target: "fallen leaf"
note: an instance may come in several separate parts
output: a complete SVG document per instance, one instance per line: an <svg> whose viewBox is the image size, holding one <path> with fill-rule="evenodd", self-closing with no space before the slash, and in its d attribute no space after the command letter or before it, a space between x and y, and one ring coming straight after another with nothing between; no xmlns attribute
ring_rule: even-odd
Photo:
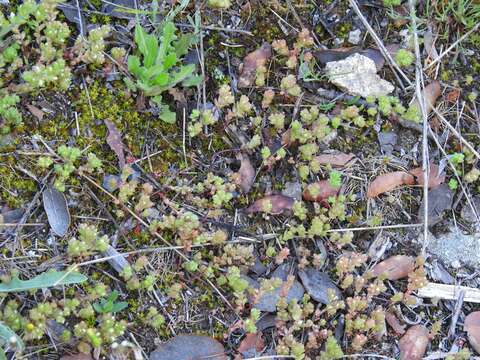
<svg viewBox="0 0 480 360"><path fill-rule="evenodd" d="M400 171L395 171L378 176L369 186L367 192L367 197L372 198L389 191L393 190L398 187L404 185L414 185L415 181L414 176L406 172Z"/></svg>
<svg viewBox="0 0 480 360"><path fill-rule="evenodd" d="M251 86L254 82L256 77L256 71L258 67L265 65L267 61L271 56L271 45L265 42L260 48L247 55L244 59L243 63L241 66L240 73L238 81L238 87L242 88Z"/></svg>
<svg viewBox="0 0 480 360"><path fill-rule="evenodd" d="M294 299L299 300L304 296L305 291L302 285L299 281L295 280L291 283L288 281L283 281L280 286L271 291L264 291L260 290L261 286L259 282L247 276L243 276L241 277L248 281L250 288L259 290L257 294L252 293L249 297L249 301L253 306L255 308L261 311L270 312L277 312L277 304L281 297L285 297L286 302L289 303ZM279 276L272 276L272 278Z"/></svg>
<svg viewBox="0 0 480 360"><path fill-rule="evenodd" d="M323 304L329 304L329 291L333 291L338 299L342 299L342 293L335 284L326 273L320 272L320 271L310 267L304 269L299 271L298 274L304 287L307 292L314 300L319 302Z"/></svg>
<svg viewBox="0 0 480 360"><path fill-rule="evenodd" d="M376 277L383 275L386 279L391 280L398 280L408 276L408 274L414 270L415 266L415 259L412 257L404 255L397 255L389 258L375 265L372 269L372 274Z"/></svg>
<svg viewBox="0 0 480 360"><path fill-rule="evenodd" d="M27 103L26 106L29 111L40 121L42 121L43 117L45 113L42 110L35 106Z"/></svg>
<svg viewBox="0 0 480 360"><path fill-rule="evenodd" d="M421 360L426 351L426 349L430 341L428 329L422 325L414 325L408 329L404 336L400 339L399 343L399 347L401 352L400 357L401 360Z"/></svg>
<svg viewBox="0 0 480 360"><path fill-rule="evenodd" d="M334 187L330 184L328 180L322 180L317 182L310 184L306 187L303 193L303 199L308 201L321 202L328 199L330 196L334 196L338 194L340 187Z"/></svg>
<svg viewBox="0 0 480 360"><path fill-rule="evenodd" d="M47 217L48 221L53 232L59 236L64 236L67 232L70 225L71 220L66 200L64 195L60 192L51 186L47 186L43 192L42 196L43 198L43 204Z"/></svg>
<svg viewBox="0 0 480 360"><path fill-rule="evenodd" d="M445 179L445 173L439 174L439 169L438 165L434 164L430 164L428 183L428 188L430 189L438 186L443 183L444 183ZM410 174L414 176L417 184L424 186L424 175L422 167L418 167L409 171Z"/></svg>
<svg viewBox="0 0 480 360"><path fill-rule="evenodd" d="M464 329L467 333L470 345L474 348L477 353L480 353L480 311L476 311L467 315L464 322Z"/></svg>
<svg viewBox="0 0 480 360"><path fill-rule="evenodd" d="M385 314L385 319L389 326L394 330L396 334L403 335L405 332L405 326L401 324L397 317L396 316L392 311L386 311Z"/></svg>
<svg viewBox="0 0 480 360"><path fill-rule="evenodd" d="M385 59L380 50L371 48L366 49L362 49L359 47L348 47L350 48L323 49L313 52L314 56L320 64L324 65L329 62L343 60L349 56L357 53L367 57L374 61L377 71L379 71L383 67L385 63ZM396 52L400 47L398 44L390 44L385 47L390 54L390 55L394 56Z"/></svg>
<svg viewBox="0 0 480 360"><path fill-rule="evenodd" d="M427 115L429 114L435 105L437 99L441 94L441 89L440 82L436 80L434 81L433 81L425 87L422 91L422 96L425 100L426 110ZM412 106L416 106L419 110L420 108L420 104L416 98L412 101L411 107Z"/></svg>
<svg viewBox="0 0 480 360"><path fill-rule="evenodd" d="M266 213L274 215L283 213L284 211L291 210L295 199L282 195L270 195L263 198L257 200L244 211L248 214L260 212Z"/></svg>
<svg viewBox="0 0 480 360"><path fill-rule="evenodd" d="M169 94L173 97L175 101L179 102L181 105L182 106L186 106L187 102L184 92L175 87L168 90Z"/></svg>
<svg viewBox="0 0 480 360"><path fill-rule="evenodd" d="M173 359L178 360L192 360L199 359L220 360L228 360L223 345L211 337L198 335L177 335L168 341L163 343L152 352L149 357L150 360L169 360Z"/></svg>
<svg viewBox="0 0 480 360"><path fill-rule="evenodd" d="M250 161L249 157L239 152L236 157L240 162L240 167L237 173L235 178L235 182L241 189L243 193L248 193L253 185L255 177L255 170Z"/></svg>
<svg viewBox="0 0 480 360"><path fill-rule="evenodd" d="M108 129L107 143L117 156L119 161L119 166L122 170L125 165L124 147L122 141L121 135L114 123L106 119L104 121Z"/></svg>
<svg viewBox="0 0 480 360"><path fill-rule="evenodd" d="M119 253L115 248L110 245L109 245L106 251L105 251L101 254L108 259L108 263L114 268L114 270L120 274L124 269L130 265L128 261L126 260L125 256Z"/></svg>
<svg viewBox="0 0 480 360"><path fill-rule="evenodd" d="M241 353L244 353L249 352L247 353L253 352L253 356L255 356L255 353L258 353L262 351L265 345L263 337L261 332L256 332L258 333L251 333L247 334L243 340L241 342L237 350Z"/></svg>
<svg viewBox="0 0 480 360"><path fill-rule="evenodd" d="M428 191L428 210L427 217L429 226L432 226L441 221L443 217L444 212L451 209L453 201L454 192L449 188L448 184L442 184ZM420 206L418 215L419 221L423 222L425 217L424 212L425 208L423 200Z"/></svg>
<svg viewBox="0 0 480 360"><path fill-rule="evenodd" d="M354 158L354 154L351 153L347 154L340 152L336 152L338 153L326 154L322 154L318 156L314 157L314 161L319 164L322 165L330 165L333 167L342 167L346 165L350 160Z"/></svg>
<svg viewBox="0 0 480 360"><path fill-rule="evenodd" d="M446 100L451 103L455 103L458 99L460 95L461 91L459 88L454 88L454 89L446 94Z"/></svg>

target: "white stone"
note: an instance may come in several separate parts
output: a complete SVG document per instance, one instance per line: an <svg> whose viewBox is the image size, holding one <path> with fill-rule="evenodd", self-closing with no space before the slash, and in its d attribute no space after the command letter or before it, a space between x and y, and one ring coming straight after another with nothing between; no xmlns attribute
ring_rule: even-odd
<svg viewBox="0 0 480 360"><path fill-rule="evenodd" d="M345 59L338 61L327 63L325 68L327 77L332 83L351 95L364 97L371 96L376 97L389 94L394 90L394 86L389 82L379 77L376 73L376 67L374 61L367 57L359 54L353 54Z"/></svg>
<svg viewBox="0 0 480 360"><path fill-rule="evenodd" d="M362 33L360 29L355 29L357 30L350 31L349 34L348 38L348 42L354 45L358 45L361 41L361 37Z"/></svg>

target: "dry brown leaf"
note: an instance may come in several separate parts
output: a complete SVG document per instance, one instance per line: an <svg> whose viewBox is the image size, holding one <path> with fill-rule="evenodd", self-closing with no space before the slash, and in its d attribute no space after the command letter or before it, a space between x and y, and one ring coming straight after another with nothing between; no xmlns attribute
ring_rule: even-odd
<svg viewBox="0 0 480 360"><path fill-rule="evenodd" d="M280 214L287 210L291 210L294 202L294 199L290 197L282 195L270 195L255 201L251 206L249 206L245 211L247 214L261 212L275 215L276 214Z"/></svg>
<svg viewBox="0 0 480 360"><path fill-rule="evenodd" d="M392 311L386 311L385 314L385 319L389 326L394 330L396 334L403 335L405 332L405 326L401 324L397 317L396 316Z"/></svg>
<svg viewBox="0 0 480 360"><path fill-rule="evenodd" d="M412 257L404 255L397 255L389 258L375 265L372 269L372 274L377 277L383 274L387 280L396 280L401 279L405 277L414 270L415 266L415 259Z"/></svg>
<svg viewBox="0 0 480 360"><path fill-rule="evenodd" d="M26 106L29 111L33 115L40 121L42 121L43 117L45 113L42 110L35 106L30 104L26 104Z"/></svg>
<svg viewBox="0 0 480 360"><path fill-rule="evenodd" d="M430 341L429 332L427 328L422 325L414 325L408 329L404 336L400 339L399 343L399 347L401 352L400 357L401 360L421 360L426 351L426 349Z"/></svg>
<svg viewBox="0 0 480 360"><path fill-rule="evenodd" d="M250 161L249 157L239 152L236 157L240 162L240 167L234 179L236 184L240 187L243 193L248 193L253 185L255 177L255 170Z"/></svg>
<svg viewBox="0 0 480 360"><path fill-rule="evenodd" d="M446 100L451 103L456 103L459 97L461 92L460 88L454 88L454 89L446 94Z"/></svg>
<svg viewBox="0 0 480 360"><path fill-rule="evenodd" d="M480 353L480 311L476 311L469 314L465 317L464 325L464 329L467 333L470 345L474 348L477 353Z"/></svg>
<svg viewBox="0 0 480 360"><path fill-rule="evenodd" d="M322 154L313 158L315 159L313 160L321 165L330 165L334 167L342 167L346 165L353 157L354 159L354 154L351 153L347 154L339 152L338 153L330 154Z"/></svg>
<svg viewBox="0 0 480 360"><path fill-rule="evenodd" d="M265 343L261 332L256 332L258 333L251 333L247 334L243 340L241 342L238 348L238 352L240 352L240 353L253 351L260 352L263 350Z"/></svg>
<svg viewBox="0 0 480 360"><path fill-rule="evenodd" d="M349 56L357 53L367 57L374 61L378 72L385 64L385 60L380 50L372 48L364 49L359 48L361 47L350 47L348 48L326 49L319 50L312 53L319 62L323 65L329 62L343 60ZM399 48L399 44L390 44L386 46L387 50L393 57Z"/></svg>
<svg viewBox="0 0 480 360"><path fill-rule="evenodd" d="M310 184L306 187L303 193L303 199L308 201L321 202L328 199L330 196L334 196L338 194L340 187L334 187L330 184L328 180L322 180L317 182Z"/></svg>
<svg viewBox="0 0 480 360"><path fill-rule="evenodd" d="M435 105L437 99L441 94L441 89L440 82L436 80L434 81L433 81L424 88L422 92L422 96L423 96L425 100L426 110L427 115L429 114ZM419 108L420 110L420 104L418 101L418 99L414 99L411 105L411 106L415 106Z"/></svg>
<svg viewBox="0 0 480 360"><path fill-rule="evenodd" d="M105 119L104 121L106 126L108 130L107 143L117 156L119 161L119 166L122 170L125 165L124 147L122 141L121 135L114 123L110 121Z"/></svg>
<svg viewBox="0 0 480 360"><path fill-rule="evenodd" d="M256 76L256 71L259 66L264 66L272 54L271 49L271 45L265 42L260 48L256 50L249 54L245 57L240 69L240 73L238 81L238 87L241 88L252 86L255 80Z"/></svg>
<svg viewBox="0 0 480 360"><path fill-rule="evenodd" d="M415 185L415 178L410 174L406 172L400 171L395 171L378 176L369 186L367 192L367 197L370 198L376 197L379 195L392 190L400 186L405 185Z"/></svg>
<svg viewBox="0 0 480 360"><path fill-rule="evenodd" d="M445 173L439 174L439 169L438 165L434 164L430 164L430 168L428 182L428 189L433 188L440 185L440 184L444 183L445 179ZM424 176L422 167L418 167L413 169L408 172L415 177L416 182L420 185L424 186Z"/></svg>

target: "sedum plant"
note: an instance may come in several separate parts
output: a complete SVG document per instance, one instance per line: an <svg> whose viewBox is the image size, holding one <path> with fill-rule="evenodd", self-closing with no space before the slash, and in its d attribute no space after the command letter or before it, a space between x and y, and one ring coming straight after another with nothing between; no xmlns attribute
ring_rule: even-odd
<svg viewBox="0 0 480 360"><path fill-rule="evenodd" d="M128 69L136 79L135 83L129 79L125 79L128 86L134 89L138 89L144 92L146 96L150 96L160 109L160 119L168 123L175 123L175 113L171 111L167 105L163 104L162 99L162 93L180 84L184 86L196 86L201 82L202 78L195 74L195 64L183 64L181 57L187 53L188 49L196 40L194 34L176 35L177 29L172 21L168 21L162 24L159 37L155 33L149 34L137 23L134 36L139 54L128 56Z"/></svg>

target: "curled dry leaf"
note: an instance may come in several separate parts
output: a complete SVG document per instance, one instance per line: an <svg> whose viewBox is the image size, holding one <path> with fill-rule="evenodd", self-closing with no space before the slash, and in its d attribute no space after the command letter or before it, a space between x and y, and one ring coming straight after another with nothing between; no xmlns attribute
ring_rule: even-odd
<svg viewBox="0 0 480 360"><path fill-rule="evenodd" d="M439 174L439 169L438 165L434 164L430 164L429 174L428 181L428 188L430 189L438 186L443 183L444 183L445 179L445 173ZM424 176L422 167L413 168L409 173L414 176L418 184L423 186L424 182Z"/></svg>
<svg viewBox="0 0 480 360"><path fill-rule="evenodd" d="M303 193L303 199L307 201L321 202L328 199L330 196L334 196L338 194L340 187L334 187L330 184L328 180L322 180L317 182L310 184L306 187Z"/></svg>
<svg viewBox="0 0 480 360"><path fill-rule="evenodd" d="M386 279L391 280L396 280L401 279L405 277L414 270L415 266L415 259L412 257L404 255L397 255L389 258L375 265L372 269L372 275L377 276L384 275Z"/></svg>
<svg viewBox="0 0 480 360"><path fill-rule="evenodd" d="M170 359L181 360L205 359L214 360L228 360L223 345L211 337L198 335L177 335L168 341L161 344L150 354L149 359L152 360L172 360Z"/></svg>
<svg viewBox="0 0 480 360"><path fill-rule="evenodd" d="M114 123L109 120L105 119L104 121L106 126L108 130L107 143L117 156L119 161L119 166L122 170L125 165L124 147L122 141L121 135Z"/></svg>
<svg viewBox="0 0 480 360"><path fill-rule="evenodd" d="M238 348L238 352L243 353L250 353L252 352L254 356L256 353L260 353L264 347L265 343L261 332L256 332L258 333L251 333L247 334L243 340L241 342Z"/></svg>
<svg viewBox="0 0 480 360"><path fill-rule="evenodd" d="M235 178L235 182L241 189L243 193L248 193L253 185L255 177L255 170L250 161L249 157L241 153L236 156L240 163L240 167L237 173Z"/></svg>
<svg viewBox="0 0 480 360"><path fill-rule="evenodd" d="M464 322L464 329L467 333L470 345L474 348L477 353L480 353L480 311L476 311L467 315Z"/></svg>
<svg viewBox="0 0 480 360"><path fill-rule="evenodd" d="M344 166L354 158L354 154L351 153L347 154L340 152L336 153L328 154L322 154L314 158L314 161L321 165L330 165L333 167L342 167Z"/></svg>
<svg viewBox="0 0 480 360"><path fill-rule="evenodd" d="M422 96L425 100L426 110L427 115L430 113L434 106L437 99L441 94L441 89L440 82L436 80L425 86L425 87L422 92ZM418 100L419 99L414 99L412 102L411 106L415 106L419 108L420 110L420 104Z"/></svg>
<svg viewBox="0 0 480 360"><path fill-rule="evenodd" d="M68 208L67 202L64 195L60 192L51 186L47 186L42 194L43 200L43 204L47 217L49 223L52 230L56 235L60 236L64 236L67 232L71 222L71 220Z"/></svg>
<svg viewBox="0 0 480 360"><path fill-rule="evenodd" d="M359 47L351 47L347 48L327 49L318 50L313 53L318 62L324 65L329 62L337 61L342 60L353 54L357 53L367 57L374 61L377 71L378 71L385 65L385 60L380 50L371 48L366 49L362 49ZM390 44L386 46L386 47L390 55L394 56L400 46L397 44Z"/></svg>
<svg viewBox="0 0 480 360"><path fill-rule="evenodd" d="M426 349L430 341L429 332L425 326L421 325L414 325L408 329L404 336L400 339L399 343L399 347L401 352L400 357L401 360L421 360L426 351Z"/></svg>
<svg viewBox="0 0 480 360"><path fill-rule="evenodd" d="M271 45L265 42L260 48L256 50L249 54L245 57L240 69L240 73L238 81L238 87L242 88L251 86L254 82L256 77L256 71L258 67L265 65L267 61L271 56Z"/></svg>
<svg viewBox="0 0 480 360"><path fill-rule="evenodd" d="M293 198L278 194L280 195L270 195L263 198L257 200L244 211L248 214L260 212L266 213L274 215L283 213L284 211L291 210L294 202Z"/></svg>
<svg viewBox="0 0 480 360"><path fill-rule="evenodd" d="M40 121L42 121L44 114L45 114L44 111L43 111L37 107L31 104L26 104L26 106L29 111L33 115Z"/></svg>
<svg viewBox="0 0 480 360"><path fill-rule="evenodd" d="M394 313L390 310L389 310L385 312L385 319L389 326L393 329L396 334L403 335L405 332L405 326L400 323L400 322Z"/></svg>
<svg viewBox="0 0 480 360"><path fill-rule="evenodd" d="M379 195L392 190L400 186L405 185L415 185L415 180L414 176L406 172L400 171L395 171L378 176L369 186L367 192L367 197L370 198L376 197Z"/></svg>

